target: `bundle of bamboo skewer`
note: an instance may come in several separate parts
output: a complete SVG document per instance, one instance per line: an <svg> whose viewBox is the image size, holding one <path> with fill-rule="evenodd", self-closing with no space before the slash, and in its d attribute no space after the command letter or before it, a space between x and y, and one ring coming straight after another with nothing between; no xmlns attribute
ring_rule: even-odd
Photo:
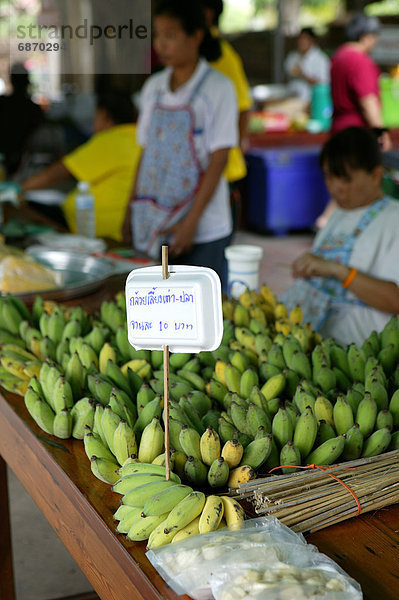
<svg viewBox="0 0 399 600"><path fill-rule="evenodd" d="M357 515L399 502L399 451L395 450L375 457L359 459L326 467L309 469L285 475L273 475L260 479L250 480L237 489L237 497L252 504L258 516L273 515L297 532L314 532Z"/></svg>

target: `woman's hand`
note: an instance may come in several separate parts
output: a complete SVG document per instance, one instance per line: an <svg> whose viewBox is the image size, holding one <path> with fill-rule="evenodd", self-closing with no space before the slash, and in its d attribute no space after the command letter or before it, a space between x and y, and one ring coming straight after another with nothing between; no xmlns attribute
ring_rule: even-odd
<svg viewBox="0 0 399 600"><path fill-rule="evenodd" d="M190 252L193 244L197 223L195 222L188 216L180 222L164 231L162 233L171 237L171 242L169 246L169 252L171 256L178 256Z"/></svg>
<svg viewBox="0 0 399 600"><path fill-rule="evenodd" d="M310 253L305 253L295 260L292 266L292 274L294 278L300 277L309 278L317 276L324 277L335 277L340 280L345 279L348 268L344 265L323 259Z"/></svg>

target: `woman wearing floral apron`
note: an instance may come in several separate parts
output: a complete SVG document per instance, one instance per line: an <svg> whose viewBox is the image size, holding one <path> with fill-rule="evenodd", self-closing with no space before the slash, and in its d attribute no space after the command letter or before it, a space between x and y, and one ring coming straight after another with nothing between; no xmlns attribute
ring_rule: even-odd
<svg viewBox="0 0 399 600"><path fill-rule="evenodd" d="M381 180L383 172L382 159L377 139L373 133L363 128L352 127L335 134L323 148L320 162L325 173L327 186L338 207L331 215L324 229L317 234L311 253L302 254L293 264L293 275L296 279L294 286L283 295L282 300L289 309L298 304L304 310L304 321L309 323L325 337L333 337L343 344L355 343L361 344L373 330L380 331L393 314L399 314L399 202L383 196L381 188Z"/></svg>
<svg viewBox="0 0 399 600"><path fill-rule="evenodd" d="M171 262L212 267L224 279L224 249L229 243L232 230L228 186L223 174L229 150L237 144L238 133L236 100L234 90L229 80L211 68L203 57L212 60L218 56L219 46L206 29L203 12L199 0L161 0L156 6L154 18L154 48L166 69L150 77L144 85L141 95L138 128L138 141L144 149L131 204L131 231L134 247L157 259L160 255L160 248L163 243L168 243Z"/></svg>

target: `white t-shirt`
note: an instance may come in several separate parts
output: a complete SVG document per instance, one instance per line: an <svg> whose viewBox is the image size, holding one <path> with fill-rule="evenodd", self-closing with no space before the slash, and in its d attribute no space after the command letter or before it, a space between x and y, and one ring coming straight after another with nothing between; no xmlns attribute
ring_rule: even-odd
<svg viewBox="0 0 399 600"><path fill-rule="evenodd" d="M390 200L386 207L376 216L368 226L357 238L349 262L349 266L374 277L399 284L399 201ZM320 332L325 337L333 337L343 344L355 343L360 345L373 330L380 332L392 315L366 306L357 306L346 305L334 309L323 325ZM345 237L356 229L358 223L363 214L367 211L368 206L353 210L345 210L337 208L331 216L326 225L317 235L315 239L316 246L331 232L335 235ZM357 298L354 294L349 293L351 298Z"/></svg>
<svg viewBox="0 0 399 600"><path fill-rule="evenodd" d="M195 120L195 149L203 172L208 168L211 154L219 149L236 147L238 143L238 110L235 92L232 84L228 78L212 68L191 102ZM138 122L138 143L145 149L154 106L158 98L162 105L171 107L187 105L193 91L209 66L205 59L201 58L191 79L172 93L169 83L172 71L169 67L150 77L144 85L140 98L140 110ZM194 243L204 243L224 238L232 233L232 223L227 180L222 176L210 201L201 216L194 239Z"/></svg>
<svg viewBox="0 0 399 600"><path fill-rule="evenodd" d="M330 79L330 61L327 55L317 46L312 46L304 55L296 51L288 54L284 65L288 76L291 77L290 73L295 65L299 65L306 76L314 80L318 83L329 83ZM289 86L292 91L302 99L307 102L311 102L312 85L300 78L294 78L289 82Z"/></svg>

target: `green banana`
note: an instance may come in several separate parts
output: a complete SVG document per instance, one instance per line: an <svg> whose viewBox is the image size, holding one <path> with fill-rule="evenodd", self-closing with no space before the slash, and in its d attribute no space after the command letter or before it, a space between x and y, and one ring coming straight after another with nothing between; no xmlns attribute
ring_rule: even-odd
<svg viewBox="0 0 399 600"><path fill-rule="evenodd" d="M266 432L271 433L272 429L270 417L265 412L265 411L253 403L249 403L246 415L247 426L250 433L253 438L254 438L258 430L258 426L263 426Z"/></svg>
<svg viewBox="0 0 399 600"><path fill-rule="evenodd" d="M119 465L113 461L103 458L92 456L90 459L91 470L94 475L99 479L105 483L113 485L118 479L118 474L117 472Z"/></svg>
<svg viewBox="0 0 399 600"><path fill-rule="evenodd" d="M354 420L352 408L343 395L339 394L337 398L336 402L333 408L333 414L334 426L336 431L339 435L345 433L354 426Z"/></svg>
<svg viewBox="0 0 399 600"><path fill-rule="evenodd" d="M202 460L201 453L201 437L199 433L194 429L183 424L179 437L179 441L184 453L188 456L192 456L201 461Z"/></svg>
<svg viewBox="0 0 399 600"><path fill-rule="evenodd" d="M196 491L191 493L178 503L170 512L165 522L165 530L167 533L174 531L175 533L187 525L202 513L205 503L205 494L198 491Z"/></svg>
<svg viewBox="0 0 399 600"><path fill-rule="evenodd" d="M192 355L188 353L172 353L169 358L169 362L170 366L173 370L175 370L183 368L186 363L191 359Z"/></svg>
<svg viewBox="0 0 399 600"><path fill-rule="evenodd" d="M184 474L185 478L188 482L198 486L203 486L207 481L208 469L201 460L193 456L188 456L186 462L184 466Z"/></svg>
<svg viewBox="0 0 399 600"><path fill-rule="evenodd" d="M387 409L383 409L378 412L376 420L375 428L377 429L381 429L388 426L391 431L393 430L393 416L391 412Z"/></svg>
<svg viewBox="0 0 399 600"><path fill-rule="evenodd" d="M279 344L273 342L273 344L268 352L267 357L267 362L272 365L276 367L281 371L287 366L284 357L283 353L282 348Z"/></svg>
<svg viewBox="0 0 399 600"><path fill-rule="evenodd" d="M345 440L344 436L341 435L334 438L328 440L319 446L305 458L305 464L328 465L333 463L340 457L343 452L344 448Z"/></svg>
<svg viewBox="0 0 399 600"><path fill-rule="evenodd" d="M235 429L234 425L233 425L227 421L222 417L221 416L218 420L218 431L220 438L224 445L227 441L233 440L235 436Z"/></svg>
<svg viewBox="0 0 399 600"><path fill-rule="evenodd" d="M137 454L137 444L133 430L124 419L121 419L117 427L114 432L113 443L113 453L121 466L132 454Z"/></svg>
<svg viewBox="0 0 399 600"><path fill-rule="evenodd" d="M299 450L292 441L288 441L282 448L280 454L280 464L282 467L281 471L285 474L293 473L298 471L295 466L301 466L301 454ZM285 465L291 465L289 466L283 466Z"/></svg>
<svg viewBox="0 0 399 600"><path fill-rule="evenodd" d="M278 397L283 391L285 387L285 376L281 373L272 377L267 381L265 383L260 390L267 402L273 399Z"/></svg>
<svg viewBox="0 0 399 600"><path fill-rule="evenodd" d="M112 490L114 492L123 495L123 496L131 492L135 489L148 483L157 483L161 481L165 481L165 473L146 473L136 473L125 475L122 477L113 485ZM121 469L117 472L120 474Z"/></svg>
<svg viewBox="0 0 399 600"><path fill-rule="evenodd" d="M226 462L224 458L220 456L213 461L209 467L209 470L207 476L208 484L212 487L222 487L226 485L228 480L230 471L228 463Z"/></svg>
<svg viewBox="0 0 399 600"><path fill-rule="evenodd" d="M71 437L72 433L72 416L69 408L65 408L58 411L55 415L53 423L53 434L57 437L63 439L67 439Z"/></svg>
<svg viewBox="0 0 399 600"><path fill-rule="evenodd" d="M293 403L296 407L301 414L309 405L313 410L315 405L315 397L311 394L307 392L301 384L299 384L296 389L295 393L293 397Z"/></svg>
<svg viewBox="0 0 399 600"><path fill-rule="evenodd" d="M99 434L96 433L87 428L83 437L84 447L86 454L89 459L93 456L96 456L100 458L104 458L111 461L115 461L114 457L108 448L103 442Z"/></svg>
<svg viewBox="0 0 399 600"><path fill-rule="evenodd" d="M76 439L84 439L85 427L87 426L93 429L95 409L94 401L88 397L84 397L77 401L71 409L72 423L73 421L72 432L72 436Z"/></svg>
<svg viewBox="0 0 399 600"><path fill-rule="evenodd" d="M365 385L365 391L369 393L375 401L377 405L378 410L387 409L389 403L387 391L385 387L381 382L374 378Z"/></svg>
<svg viewBox="0 0 399 600"><path fill-rule="evenodd" d="M74 400L78 400L82 395L84 388L86 380L86 372L80 360L77 351L70 356L70 357L66 366L65 373L65 378L68 382L71 388Z"/></svg>
<svg viewBox="0 0 399 600"><path fill-rule="evenodd" d="M123 504L135 507L143 507L149 498L165 489L169 489L177 484L171 480L168 481L159 477L153 477L158 480L150 483L145 483L134 488L127 493L122 498L122 502Z"/></svg>
<svg viewBox="0 0 399 600"><path fill-rule="evenodd" d="M356 422L345 434L345 439L344 450L342 456L344 460L353 460L358 459L361 455L363 446L364 438L359 426Z"/></svg>
<svg viewBox="0 0 399 600"><path fill-rule="evenodd" d="M127 538L132 541L144 541L148 539L153 531L165 520L169 513L165 513L157 516L151 516L145 517L142 515L132 524L127 534Z"/></svg>
<svg viewBox="0 0 399 600"><path fill-rule="evenodd" d="M364 381L365 373L366 357L363 350L354 344L350 344L347 349L347 353L348 365L350 374L353 381Z"/></svg>
<svg viewBox="0 0 399 600"><path fill-rule="evenodd" d="M315 384L319 386L323 393L326 394L331 390L333 390L336 386L337 381L336 379L336 375L333 369L330 368L326 365L322 365L314 374L313 380Z"/></svg>
<svg viewBox="0 0 399 600"><path fill-rule="evenodd" d="M395 391L391 397L389 404L389 410L390 412L393 416L393 424L395 428L398 428L399 424L399 389Z"/></svg>
<svg viewBox="0 0 399 600"><path fill-rule="evenodd" d="M156 397L145 405L139 414L136 422L134 426L134 430L136 437L140 437L146 426L151 422L153 418L157 417L161 418L162 412L160 399L157 395Z"/></svg>
<svg viewBox="0 0 399 600"><path fill-rule="evenodd" d="M186 380L189 385L194 389L204 392L205 390L206 384L204 380L201 375L193 371L184 368L177 370L177 375L183 379Z"/></svg>
<svg viewBox="0 0 399 600"><path fill-rule="evenodd" d="M292 423L290 416L287 411L284 407L280 407L277 412L273 418L272 423L272 431L273 437L280 448L282 448L288 441L292 440L294 431Z"/></svg>
<svg viewBox="0 0 399 600"><path fill-rule="evenodd" d="M347 401L350 405L352 409L353 415L356 416L357 411L359 404L363 397L363 395L359 393L356 389L349 387L346 394L346 399Z"/></svg>
<svg viewBox="0 0 399 600"><path fill-rule="evenodd" d="M293 352L293 354L290 363L289 368L295 372L300 376L306 379L310 379L312 376L312 371L311 364L307 355L301 350L297 350Z"/></svg>
<svg viewBox="0 0 399 600"><path fill-rule="evenodd" d="M359 425L360 430L365 438L366 438L371 434L374 429L376 419L378 410L377 405L375 401L369 393L365 393L364 397L359 404L357 411L355 420Z"/></svg>
<svg viewBox="0 0 399 600"><path fill-rule="evenodd" d="M258 386L259 382L258 372L250 365L241 375L240 382L240 388L238 393L245 399L249 398L249 397L254 386Z"/></svg>
<svg viewBox="0 0 399 600"><path fill-rule="evenodd" d="M144 429L141 436L138 452L138 458L139 462L147 463L151 463L157 456L163 452L164 446L164 432L160 423L160 418L155 416L152 420Z"/></svg>
<svg viewBox="0 0 399 600"><path fill-rule="evenodd" d="M53 435L54 431L53 427L54 423L55 413L46 401L39 396L38 395L32 407L31 415L39 427L44 431L49 434Z"/></svg>
<svg viewBox="0 0 399 600"><path fill-rule="evenodd" d="M146 463L132 462L130 463L126 462L119 470L120 477L124 477L128 475L143 474L154 474L161 475L164 479L166 476L166 467L161 465L156 465L152 463ZM170 479L177 483L181 483L180 478L174 472L170 472Z"/></svg>
<svg viewBox="0 0 399 600"><path fill-rule="evenodd" d="M110 405L105 405L103 413L101 419L101 427L108 447L115 456L114 447L114 434L121 420L121 419L112 409Z"/></svg>
<svg viewBox="0 0 399 600"><path fill-rule="evenodd" d="M271 452L272 448L272 436L269 434L261 438L254 440L248 444L244 450L240 465L249 465L252 469L257 470L266 462Z"/></svg>
<svg viewBox="0 0 399 600"><path fill-rule="evenodd" d="M163 513L168 513L184 498L190 494L193 490L191 487L181 484L177 484L165 489L154 495L149 498L144 505L142 514L146 516L157 516L165 514Z"/></svg>
<svg viewBox="0 0 399 600"><path fill-rule="evenodd" d="M382 453L389 447L391 440L391 433L389 427L384 427L375 431L364 442L364 443L361 455L364 458L376 456Z"/></svg>
<svg viewBox="0 0 399 600"><path fill-rule="evenodd" d="M133 524L137 522L141 515L141 507L130 507L127 505L121 505L118 509L117 513L115 513L114 518L120 509L125 509L125 515L122 511L119 513L121 517L118 524L116 529L120 533L124 534L128 534L129 531Z"/></svg>
<svg viewBox="0 0 399 600"><path fill-rule="evenodd" d="M237 402L233 401L230 406L230 413L232 421L237 430L246 435L250 436L251 432L248 426L246 417L247 413L247 408L245 408L239 404Z"/></svg>
<svg viewBox="0 0 399 600"><path fill-rule="evenodd" d="M320 420L318 424L318 432L316 440L316 445L320 445L329 439L336 437L336 433L333 427L328 423L324 420Z"/></svg>
<svg viewBox="0 0 399 600"><path fill-rule="evenodd" d="M193 390L195 391L190 392L187 397L190 403L196 410L201 418L205 415L210 411L212 407L212 403L209 397L203 392L198 390Z"/></svg>
<svg viewBox="0 0 399 600"><path fill-rule="evenodd" d="M292 369L291 368L292 361L294 352L302 352L302 347L298 340L290 332L285 338L282 347L282 351L285 362L288 368Z"/></svg>
<svg viewBox="0 0 399 600"><path fill-rule="evenodd" d="M312 411L311 407L307 407L300 415L296 423L296 424L293 436L293 444L303 458L306 458L312 449L316 439L318 428L318 423L316 418ZM282 445L284 446L291 440L287 440L286 444Z"/></svg>

